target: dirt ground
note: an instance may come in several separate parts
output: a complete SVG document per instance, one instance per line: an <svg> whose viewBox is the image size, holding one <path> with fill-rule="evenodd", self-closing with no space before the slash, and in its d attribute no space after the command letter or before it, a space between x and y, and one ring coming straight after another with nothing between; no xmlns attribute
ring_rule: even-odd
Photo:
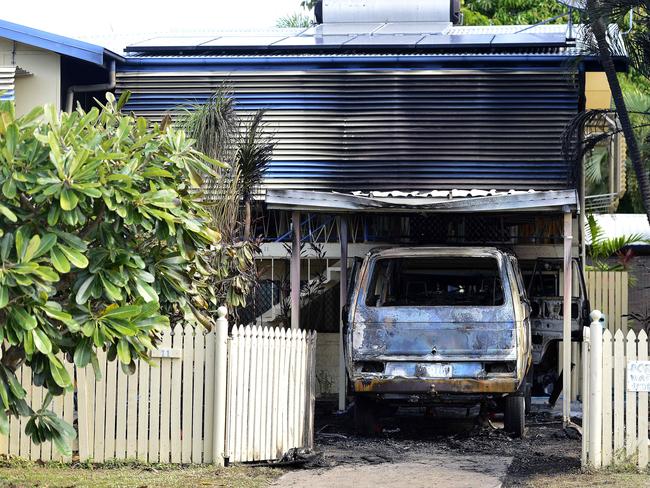
<svg viewBox="0 0 650 488"><path fill-rule="evenodd" d="M464 420L416 416L385 420L382 433L374 438L361 438L353 434L348 418L319 413L315 447L322 455L307 463L306 470L289 472L279 479L274 486L289 488L303 486L318 488L335 484L340 487L391 486L391 488L428 486L469 487L499 486L510 487L578 487L593 486L650 487L650 477L646 474L630 473L582 473L580 469L581 440L576 432L565 433L560 420L548 412L538 412L528 417L526 437L522 439L511 439L500 427L498 420L478 425L475 418Z"/></svg>

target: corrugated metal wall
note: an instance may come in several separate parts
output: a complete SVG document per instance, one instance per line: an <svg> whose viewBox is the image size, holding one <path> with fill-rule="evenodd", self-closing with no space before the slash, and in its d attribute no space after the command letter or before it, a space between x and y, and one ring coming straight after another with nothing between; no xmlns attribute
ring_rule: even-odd
<svg viewBox="0 0 650 488"><path fill-rule="evenodd" d="M403 70L367 69L287 71L283 70L235 71L206 67L173 71L147 67L118 73L118 92L128 89L134 93L125 109L155 119L185 104L204 100L223 83L231 84L240 111L266 110L277 141L274 158L265 183L267 188L339 190L425 190L459 188L508 189L556 189L570 187L570 170L561 153L560 137L566 124L578 110L578 90L573 76L561 70L518 71L499 69L469 70Z"/></svg>

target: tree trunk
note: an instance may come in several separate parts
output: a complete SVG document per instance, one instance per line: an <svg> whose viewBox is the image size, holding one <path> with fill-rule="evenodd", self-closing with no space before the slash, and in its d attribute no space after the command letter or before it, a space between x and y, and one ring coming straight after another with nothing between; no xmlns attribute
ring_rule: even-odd
<svg viewBox="0 0 650 488"><path fill-rule="evenodd" d="M251 211L251 205L250 198L244 198L244 233L243 237L247 242L250 238L251 226L251 218L252 220Z"/></svg>
<svg viewBox="0 0 650 488"><path fill-rule="evenodd" d="M606 75L617 113L626 142L629 156L638 182L642 200L647 217L650 224L650 182L642 158L631 121L625 103L622 90L618 79L610 47L607 40L607 28L606 19L600 15L601 9L600 0L587 1L587 8L590 19L590 23L598 48L600 60Z"/></svg>

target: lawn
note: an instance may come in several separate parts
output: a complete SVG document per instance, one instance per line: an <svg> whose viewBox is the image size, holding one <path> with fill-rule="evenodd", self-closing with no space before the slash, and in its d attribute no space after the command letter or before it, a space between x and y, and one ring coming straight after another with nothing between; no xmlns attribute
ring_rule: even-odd
<svg viewBox="0 0 650 488"><path fill-rule="evenodd" d="M226 468L218 468L210 466L188 466L148 465L133 463L120 463L100 465L70 465L54 463L45 464L15 459L0 461L0 487L44 487L79 488L83 487L104 488L132 487L136 488L163 487L202 487L257 488L266 486L282 474L282 470L268 467L234 466Z"/></svg>
<svg viewBox="0 0 650 488"><path fill-rule="evenodd" d="M650 488L650 477L648 474L634 473L619 473L603 471L594 473L558 473L554 475L549 474L532 476L528 479L507 480L505 484L506 488L571 488L604 487L608 486L619 488Z"/></svg>

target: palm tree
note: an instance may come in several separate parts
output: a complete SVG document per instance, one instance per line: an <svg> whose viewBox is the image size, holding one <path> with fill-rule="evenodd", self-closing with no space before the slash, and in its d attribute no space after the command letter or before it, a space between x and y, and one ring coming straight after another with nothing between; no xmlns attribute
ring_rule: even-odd
<svg viewBox="0 0 650 488"><path fill-rule="evenodd" d="M594 215L587 215L586 232L590 239L590 243L587 254L592 259L592 267L601 271L618 271L626 269L631 255L623 254L623 250L628 247L637 244L647 244L648 240L644 235L637 233L623 235L609 238L605 236L605 231L597 221ZM619 264L613 265L607 262L611 257L619 256Z"/></svg>
<svg viewBox="0 0 650 488"><path fill-rule="evenodd" d="M588 32L592 32L601 64L606 75L622 131L626 141L628 155L637 178L640 192L648 220L650 223L650 182L643 161L632 122L624 100L623 92L617 74L612 53L616 43L609 29L610 22L617 22L631 9L637 7L643 9L646 5L648 0L586 0L585 7L586 16L585 23ZM637 53L640 45L632 46L632 52ZM648 31L644 29L644 34L647 38ZM632 59L638 61L639 57L633 56ZM641 45L644 41L642 37L639 41ZM643 59L648 54L642 54Z"/></svg>
<svg viewBox="0 0 650 488"><path fill-rule="evenodd" d="M228 163L232 163L235 142L238 131L238 118L234 108L234 102L228 87L222 86L204 103L198 103L185 108L178 119L178 124L190 137L196 141L195 145L197 149L212 158ZM214 194L220 184L218 179L212 178L204 185L204 190L209 196ZM226 170L221 176L226 176L230 170Z"/></svg>
<svg viewBox="0 0 650 488"><path fill-rule="evenodd" d="M250 239L251 225L251 201L254 193L261 183L265 172L271 160L274 144L265 133L266 126L263 121L264 111L259 110L255 113L242 131L238 142L233 164L238 172L240 190L244 207L244 240Z"/></svg>

